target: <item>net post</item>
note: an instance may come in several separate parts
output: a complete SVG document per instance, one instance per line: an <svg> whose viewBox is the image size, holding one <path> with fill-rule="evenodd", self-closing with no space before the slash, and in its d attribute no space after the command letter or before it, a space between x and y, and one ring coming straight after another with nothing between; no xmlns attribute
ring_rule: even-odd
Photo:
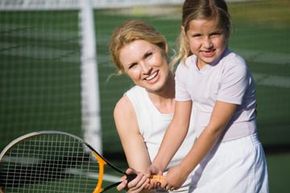
<svg viewBox="0 0 290 193"><path fill-rule="evenodd" d="M94 26L94 20L93 9L91 0L80 0L80 15L81 49L81 70L82 74L81 79L81 94L82 102L81 100L82 110L82 127L84 134L84 140L91 145L94 149L100 153L102 153L101 123L100 114L100 102L98 77L98 73L96 53L96 42Z"/></svg>

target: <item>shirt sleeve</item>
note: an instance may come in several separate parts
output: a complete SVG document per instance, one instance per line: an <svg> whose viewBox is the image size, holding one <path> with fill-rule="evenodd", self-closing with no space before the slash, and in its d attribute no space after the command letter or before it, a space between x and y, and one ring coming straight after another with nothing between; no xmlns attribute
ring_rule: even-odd
<svg viewBox="0 0 290 193"><path fill-rule="evenodd" d="M191 100L190 94L186 88L187 77L186 72L187 67L184 63L180 63L177 68L176 70L175 77L175 100L178 101L186 101Z"/></svg>
<svg viewBox="0 0 290 193"><path fill-rule="evenodd" d="M218 100L235 104L241 105L249 83L249 80L250 76L245 62L242 58L236 57L231 60L227 62L224 69L218 94L217 99Z"/></svg>

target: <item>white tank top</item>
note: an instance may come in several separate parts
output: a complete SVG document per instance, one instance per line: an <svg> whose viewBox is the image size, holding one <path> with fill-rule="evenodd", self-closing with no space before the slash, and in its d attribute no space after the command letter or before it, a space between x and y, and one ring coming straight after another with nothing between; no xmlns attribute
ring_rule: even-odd
<svg viewBox="0 0 290 193"><path fill-rule="evenodd" d="M135 86L128 90L125 94L131 102L135 111L137 119L140 132L144 139L144 141L148 149L149 154L151 161L155 158L161 143L166 130L168 126L173 117L173 114L165 114L160 112L154 105L148 95L148 93L143 87ZM195 134L192 125L193 123L191 122L187 135L183 143L170 162L168 166L169 167L173 166L178 164L184 156L188 153L192 146L194 142L195 138ZM184 184L181 189L188 187L190 182L188 177L188 180ZM196 116L194 112L192 112L192 117Z"/></svg>

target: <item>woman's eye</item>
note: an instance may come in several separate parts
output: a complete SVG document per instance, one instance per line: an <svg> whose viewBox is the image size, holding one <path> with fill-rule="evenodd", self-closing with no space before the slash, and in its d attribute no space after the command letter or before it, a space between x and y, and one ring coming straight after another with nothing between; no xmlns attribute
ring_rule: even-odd
<svg viewBox="0 0 290 193"><path fill-rule="evenodd" d="M145 54L144 57L145 59L149 58L154 54L151 52L149 52Z"/></svg>
<svg viewBox="0 0 290 193"><path fill-rule="evenodd" d="M193 34L192 37L201 37L201 34Z"/></svg>
<svg viewBox="0 0 290 193"><path fill-rule="evenodd" d="M136 67L137 65L137 63L132 63L129 67L129 69L132 69Z"/></svg>

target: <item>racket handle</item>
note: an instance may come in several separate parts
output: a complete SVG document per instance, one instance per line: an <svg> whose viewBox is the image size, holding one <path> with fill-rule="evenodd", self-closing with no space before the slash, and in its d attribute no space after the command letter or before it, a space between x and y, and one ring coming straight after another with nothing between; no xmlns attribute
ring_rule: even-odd
<svg viewBox="0 0 290 193"><path fill-rule="evenodd" d="M164 176L160 175L154 175L150 177L151 181L154 183L158 183L162 184L166 183L166 180Z"/></svg>
<svg viewBox="0 0 290 193"><path fill-rule="evenodd" d="M129 174L126 174L128 182L129 182L136 178L137 176L137 174L133 173Z"/></svg>
<svg viewBox="0 0 290 193"><path fill-rule="evenodd" d="M164 184L166 181L164 176L160 175L152 175L150 178L150 179L153 183L157 183ZM126 174L128 182L132 181L133 180L137 177L137 174L133 173L131 174Z"/></svg>

